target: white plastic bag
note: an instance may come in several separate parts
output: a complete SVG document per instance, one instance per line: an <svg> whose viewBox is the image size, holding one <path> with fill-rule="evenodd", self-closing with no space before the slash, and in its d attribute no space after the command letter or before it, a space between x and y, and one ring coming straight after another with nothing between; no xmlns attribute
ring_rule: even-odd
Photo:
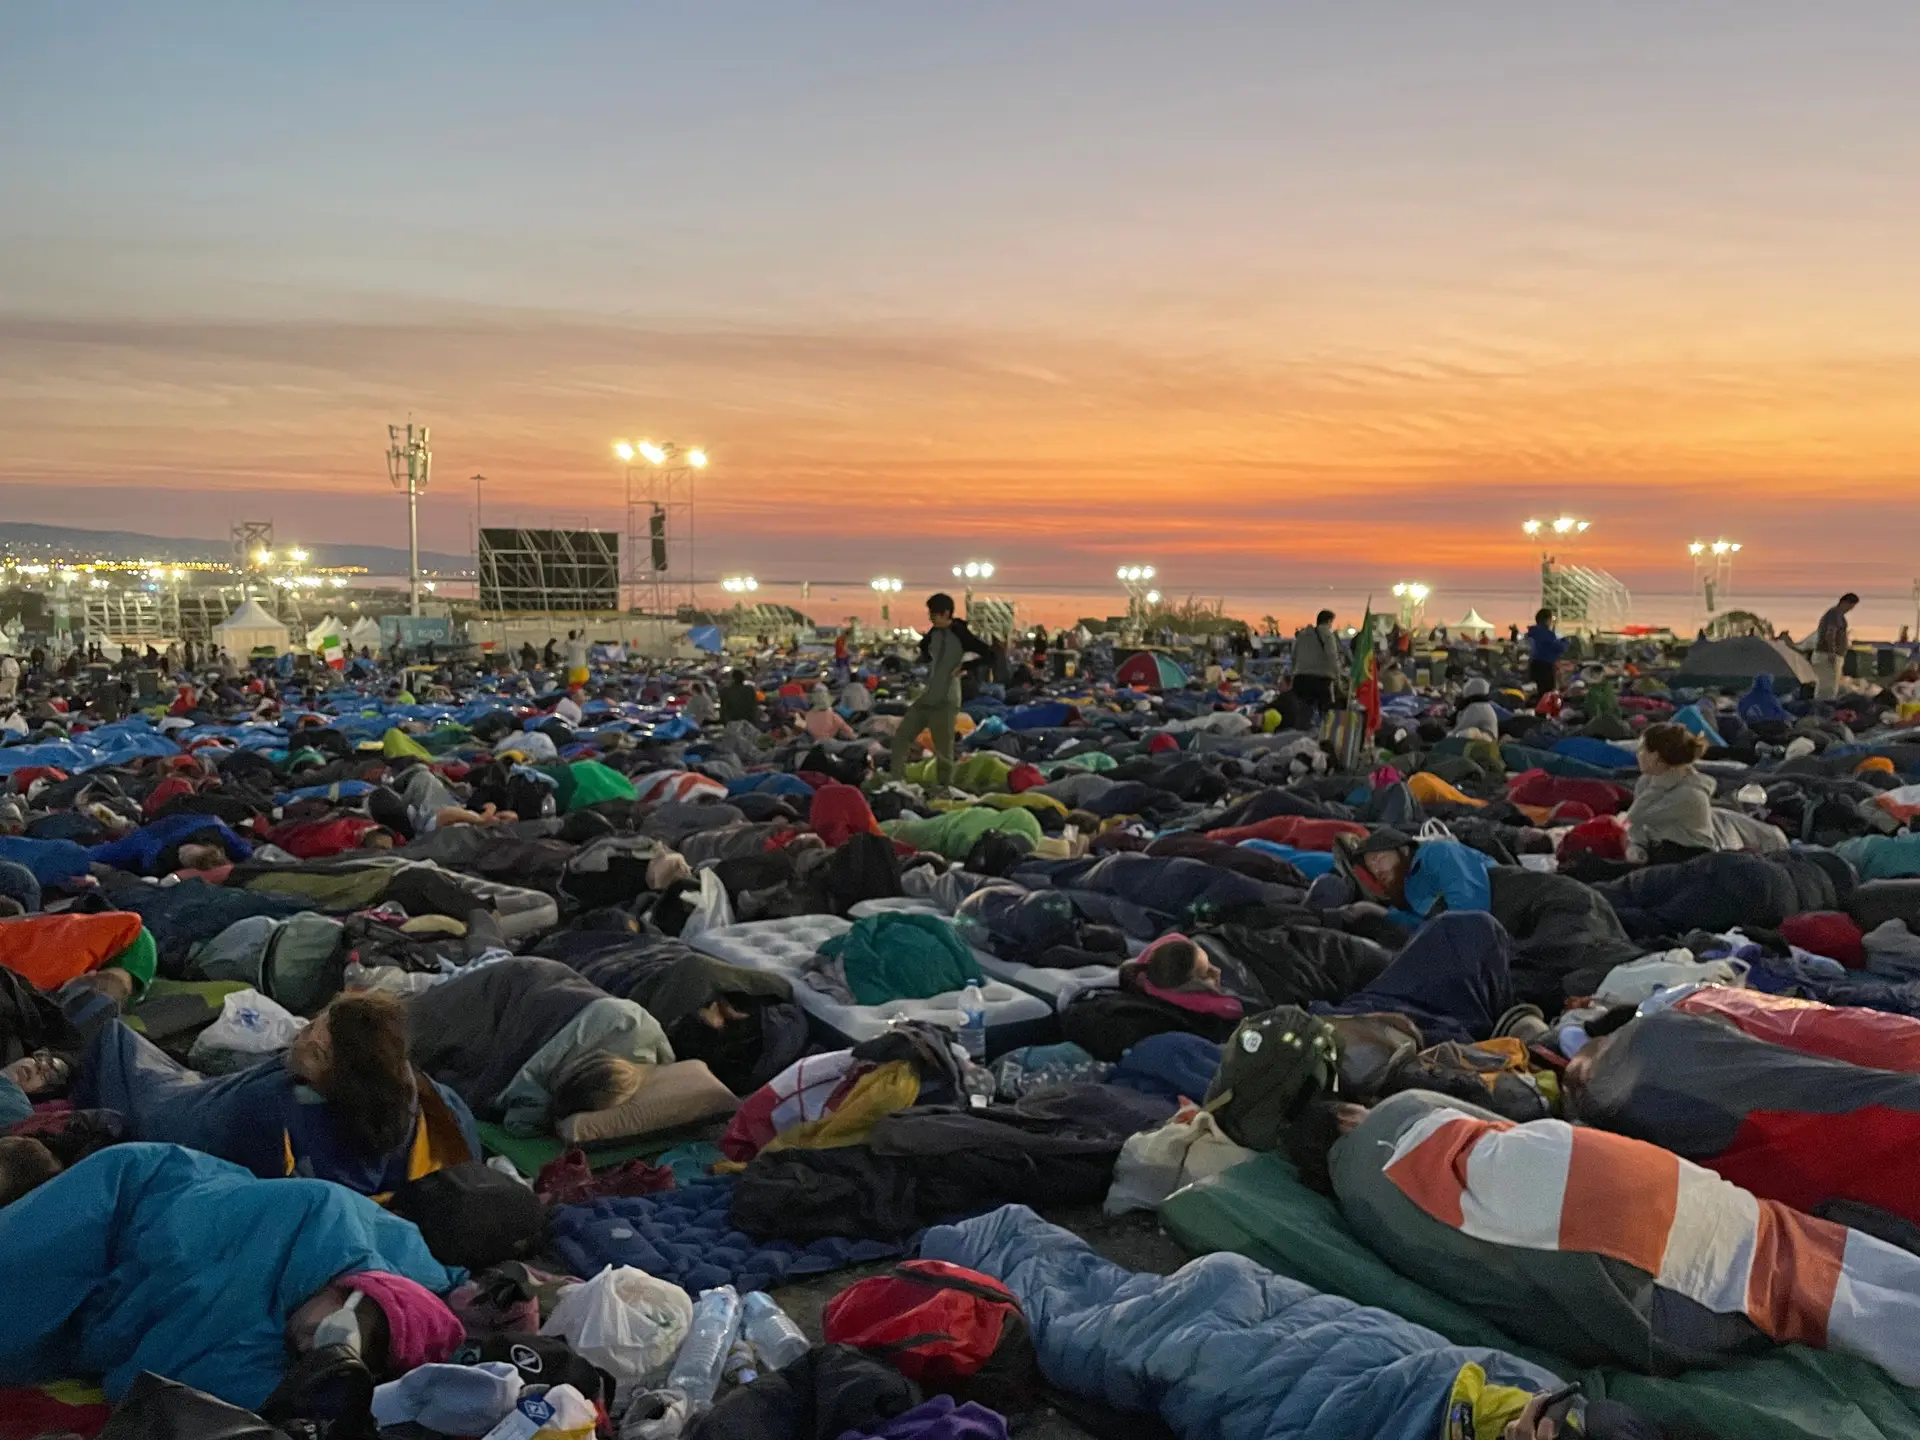
<svg viewBox="0 0 1920 1440"><path fill-rule="evenodd" d="M1676 949L1617 966L1607 973L1595 993L1595 1000L1606 1005L1639 1004L1663 989L1688 984L1711 983L1743 987L1750 967L1745 961L1735 959L1695 960L1691 951Z"/></svg>
<svg viewBox="0 0 1920 1440"><path fill-rule="evenodd" d="M275 1001L250 988L230 994L223 1001L221 1014L196 1040L196 1046L245 1054L263 1055L274 1054L286 1049L307 1024Z"/></svg>
<svg viewBox="0 0 1920 1440"><path fill-rule="evenodd" d="M693 1310L693 1300L678 1286L633 1267L608 1267L586 1282L563 1290L540 1334L565 1338L576 1354L605 1371L622 1384L638 1384L664 1374L689 1331Z"/></svg>
<svg viewBox="0 0 1920 1440"><path fill-rule="evenodd" d="M1212 1114L1190 1103L1160 1129L1135 1134L1126 1141L1115 1165L1114 1180L1103 1206L1104 1214L1119 1215L1133 1210L1154 1209L1176 1190L1253 1158L1256 1152L1236 1144L1221 1131Z"/></svg>
<svg viewBox="0 0 1920 1440"><path fill-rule="evenodd" d="M701 871L699 897L681 930L680 939L690 942L702 933L732 925L734 920L730 899L724 886L714 869L709 868Z"/></svg>

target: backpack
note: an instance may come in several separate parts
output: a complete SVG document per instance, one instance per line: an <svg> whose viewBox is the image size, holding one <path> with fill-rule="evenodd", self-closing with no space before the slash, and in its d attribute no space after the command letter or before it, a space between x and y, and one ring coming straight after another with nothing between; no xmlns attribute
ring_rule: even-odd
<svg viewBox="0 0 1920 1440"><path fill-rule="evenodd" d="M1335 1086L1339 1054L1333 1026L1289 1004L1243 1019L1225 1042L1219 1069L1207 1093L1205 1105L1228 1137L1244 1147L1260 1151L1278 1150L1283 1132L1306 1103Z"/></svg>
<svg viewBox="0 0 1920 1440"><path fill-rule="evenodd" d="M429 1250L443 1264L478 1271L496 1264L524 1259L539 1248L546 1236L546 1215L541 1201L531 1188L474 1160L439 1169L409 1181L393 1193L387 1205L389 1212L416 1224Z"/></svg>
<svg viewBox="0 0 1920 1440"><path fill-rule="evenodd" d="M1020 1303L1002 1283L982 1273L941 1261L911 1260L845 1288L830 1301L821 1315L824 1342L852 1346L884 1360L931 1392L952 1394L959 1401L978 1400L1007 1413L1032 1403L1038 1392L1037 1358Z"/></svg>

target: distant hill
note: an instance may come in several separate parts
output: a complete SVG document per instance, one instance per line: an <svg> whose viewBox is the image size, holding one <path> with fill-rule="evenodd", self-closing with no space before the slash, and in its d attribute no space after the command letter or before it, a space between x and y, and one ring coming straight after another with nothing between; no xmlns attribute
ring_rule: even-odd
<svg viewBox="0 0 1920 1440"><path fill-rule="evenodd" d="M232 541L157 536L135 532L9 522L0 524L0 551L20 547L46 548L118 559L152 558L156 560L227 559L232 556ZM406 575L408 558L405 548L373 545L314 542L304 544L317 567L360 566L377 575ZM421 563L427 570L468 571L473 563L470 555L422 550Z"/></svg>

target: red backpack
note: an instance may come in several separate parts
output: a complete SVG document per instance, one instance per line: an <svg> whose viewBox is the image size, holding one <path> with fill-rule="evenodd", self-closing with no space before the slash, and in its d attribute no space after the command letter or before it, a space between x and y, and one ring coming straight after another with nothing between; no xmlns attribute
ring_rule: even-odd
<svg viewBox="0 0 1920 1440"><path fill-rule="evenodd" d="M1038 1390L1037 1362L1028 1326L1018 1301L1002 1283L982 1273L940 1261L910 1259L887 1273L857 1282L833 1297L822 1314L822 1331L827 1343L849 1345L879 1357L930 1391L989 1402L1005 1413L1014 1397L1032 1397Z"/></svg>

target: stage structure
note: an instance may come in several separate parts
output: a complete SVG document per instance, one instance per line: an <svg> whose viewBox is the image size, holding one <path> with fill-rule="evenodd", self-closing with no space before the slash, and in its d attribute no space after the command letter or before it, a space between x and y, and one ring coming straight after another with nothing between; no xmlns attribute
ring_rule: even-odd
<svg viewBox="0 0 1920 1440"><path fill-rule="evenodd" d="M478 568L479 609L489 614L606 614L620 610L620 536L612 531L503 528L479 529Z"/></svg>
<svg viewBox="0 0 1920 1440"><path fill-rule="evenodd" d="M627 512L627 579L632 607L657 616L672 616L697 604L695 568L695 477L709 465L707 453L699 447L683 447L675 442L629 441L623 439L614 444L615 457L624 465Z"/></svg>

